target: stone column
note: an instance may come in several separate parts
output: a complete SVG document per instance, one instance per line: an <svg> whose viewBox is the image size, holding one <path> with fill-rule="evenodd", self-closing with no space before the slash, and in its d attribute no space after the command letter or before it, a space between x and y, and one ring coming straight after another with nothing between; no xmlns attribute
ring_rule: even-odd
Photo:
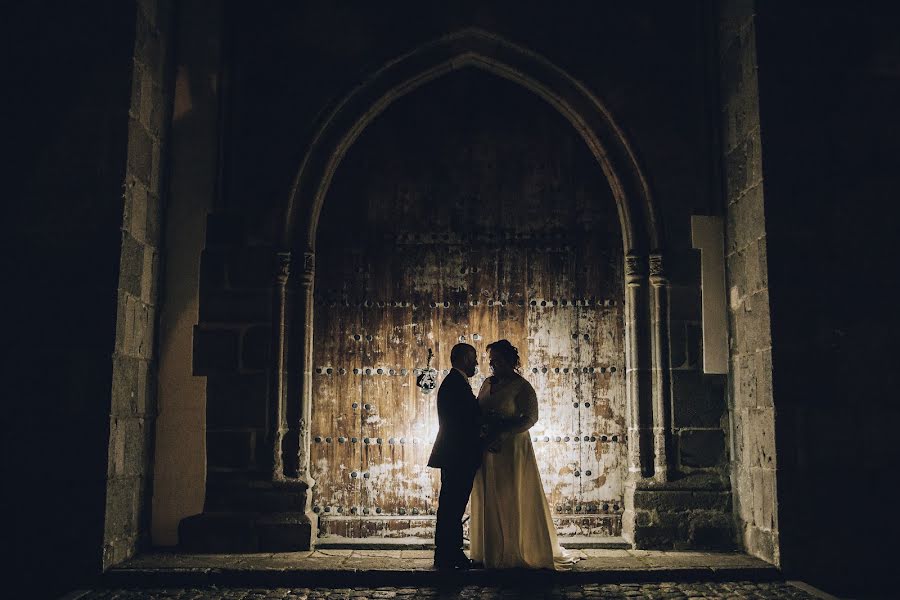
<svg viewBox="0 0 900 600"><path fill-rule="evenodd" d="M312 395L313 353L314 284L315 266L315 256L313 252L307 250L304 254L304 263L301 283L300 298L302 305L303 328L300 332L301 337L300 342L302 372L297 429L298 443L298 460L297 475L299 479L307 484L310 491L315 483L311 476L310 469L310 427ZM307 493L307 508L311 494Z"/></svg>
<svg viewBox="0 0 900 600"><path fill-rule="evenodd" d="M288 287L291 265L291 252L278 252L276 260L276 267L273 306L272 346L274 371L272 375L272 402L270 417L272 425L272 481L285 481L283 448L285 437L288 430L287 417L287 359L286 355L288 328Z"/></svg>
<svg viewBox="0 0 900 600"><path fill-rule="evenodd" d="M627 446L629 479L634 480L642 479L650 474L649 453L652 449L646 435L644 410L649 389L649 368L645 346L642 342L646 334L647 306L647 278L644 257L634 254L628 254L625 258L625 340L626 362L626 400L628 419L628 441Z"/></svg>
<svg viewBox="0 0 900 600"><path fill-rule="evenodd" d="M651 311L653 394L653 437L654 459L654 479L659 482L667 482L670 477L671 453L671 399L670 366L669 303L670 290L669 281L664 269L663 255L654 253L650 258Z"/></svg>

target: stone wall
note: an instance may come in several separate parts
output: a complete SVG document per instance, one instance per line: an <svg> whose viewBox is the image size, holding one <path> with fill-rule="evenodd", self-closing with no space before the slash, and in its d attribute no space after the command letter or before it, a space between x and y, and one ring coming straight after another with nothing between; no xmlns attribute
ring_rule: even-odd
<svg viewBox="0 0 900 600"><path fill-rule="evenodd" d="M175 546L178 542L178 525L182 518L202 512L205 495L206 473L206 378L194 376L192 363L194 330L199 318L200 257L205 241L207 215L216 203L220 168L218 152L222 87L227 83L222 76L222 45L227 38L223 31L223 17L220 3L179 3L176 8L177 32L175 66L176 76L169 148L170 170L164 239L165 269L163 277L159 333L159 358L158 413L154 462L152 541L155 546Z"/></svg>
<svg viewBox="0 0 900 600"><path fill-rule="evenodd" d="M171 51L172 3L164 0L140 0L137 5L131 104L128 115L127 165L124 180L124 206L121 229L121 253L117 294L116 333L112 359L112 385L109 430L108 467L103 562L104 567L121 562L149 541L149 502L151 494L153 446L156 412L156 344L162 210L166 181L165 146L171 106L171 89L169 59Z"/></svg>
<svg viewBox="0 0 900 600"><path fill-rule="evenodd" d="M726 205L726 284L728 299L730 346L730 373L727 395L731 420L730 443L734 509L743 546L749 553L775 563L779 563L778 520L776 502L775 413L772 388L772 350L768 282L767 242L764 202L764 184L759 113L756 48L757 36L752 2L732 2L721 5L719 28L724 189Z"/></svg>
<svg viewBox="0 0 900 600"><path fill-rule="evenodd" d="M476 25L547 57L599 96L628 135L661 208L672 293L672 360L676 369L671 382L674 408L669 423L674 478L682 480L669 510L647 505L644 519L660 533L641 541L642 545L731 545L731 521L712 514L729 510L726 437L721 420L724 409L724 383L721 377L707 377L700 372L699 253L691 248L690 217L694 214L717 214L718 192L710 183L712 158L707 111L709 107L705 11L670 7L649 11L584 5L555 9L447 6L438 9L405 2L389 8L361 8L353 13L322 5L299 5L272 12L242 11L238 17L223 157L226 163L221 203L209 219L200 286L200 321L194 338L194 373L208 377L208 492L214 482L265 477L270 463L265 392L270 384L265 368L270 317L274 251L283 222L285 202L295 175L323 112L385 62L448 33ZM216 494L209 494L206 507L217 506Z"/></svg>
<svg viewBox="0 0 900 600"><path fill-rule="evenodd" d="M240 476L253 479L269 476L272 456L266 444L269 353L272 298L271 293L275 270L274 249L270 246L248 245L247 233L240 217L220 213L211 215L207 223L206 245L201 257L199 326L194 331L193 374L207 378L206 412L207 464L210 486Z"/></svg>

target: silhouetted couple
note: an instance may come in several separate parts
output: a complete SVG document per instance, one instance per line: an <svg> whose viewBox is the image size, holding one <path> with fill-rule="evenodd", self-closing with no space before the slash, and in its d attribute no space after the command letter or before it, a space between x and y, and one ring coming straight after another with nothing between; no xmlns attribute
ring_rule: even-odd
<svg viewBox="0 0 900 600"><path fill-rule="evenodd" d="M442 382L438 392L439 431L427 466L441 469L441 483L435 537L435 564L438 568L467 569L476 564L491 568L559 569L575 561L559 545L528 431L538 421L538 405L535 389L519 373L521 365L517 349L506 339L487 345L493 375L485 380L476 399L468 380L477 370L477 351L469 344L457 344L451 351L452 369ZM462 519L471 494L470 560L463 551Z"/></svg>

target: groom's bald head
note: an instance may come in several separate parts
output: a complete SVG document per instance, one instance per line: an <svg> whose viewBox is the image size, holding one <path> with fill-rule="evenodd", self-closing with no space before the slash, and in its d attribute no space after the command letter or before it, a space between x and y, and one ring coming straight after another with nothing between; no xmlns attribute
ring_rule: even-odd
<svg viewBox="0 0 900 600"><path fill-rule="evenodd" d="M452 366L465 373L468 378L475 374L475 368L477 365L477 350L472 346L465 343L457 343L451 350L450 358Z"/></svg>

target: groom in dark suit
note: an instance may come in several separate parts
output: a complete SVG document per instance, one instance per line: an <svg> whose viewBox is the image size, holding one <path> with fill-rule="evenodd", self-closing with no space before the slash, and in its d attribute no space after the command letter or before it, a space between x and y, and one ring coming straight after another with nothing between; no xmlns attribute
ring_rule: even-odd
<svg viewBox="0 0 900 600"><path fill-rule="evenodd" d="M473 346L461 343L454 346L451 351L451 363L453 367L440 386L437 399L439 423L439 430L428 463L429 467L441 469L441 484L435 536L435 566L439 568L460 569L471 568L471 563L463 551L462 518L472 490L475 474L481 463L483 450L480 435L480 413L478 403L467 379L474 375L477 367L477 352Z"/></svg>

